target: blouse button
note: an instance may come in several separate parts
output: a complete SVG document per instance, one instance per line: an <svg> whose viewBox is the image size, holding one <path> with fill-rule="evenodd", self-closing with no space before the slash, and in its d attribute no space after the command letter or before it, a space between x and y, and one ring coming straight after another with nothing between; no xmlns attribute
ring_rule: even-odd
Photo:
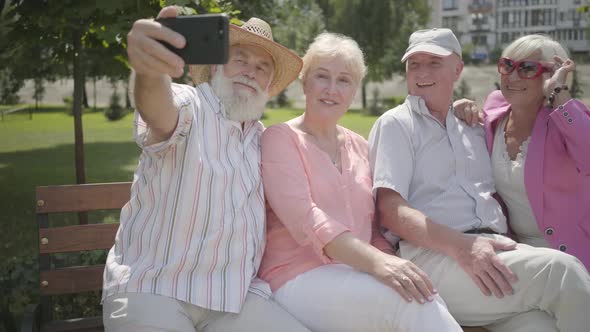
<svg viewBox="0 0 590 332"><path fill-rule="evenodd" d="M562 245L559 245L558 249L563 252L566 252L567 250L567 246L564 244L560 244Z"/></svg>
<svg viewBox="0 0 590 332"><path fill-rule="evenodd" d="M549 235L553 235L554 231L555 230L551 227L549 227L545 230L545 234L551 236Z"/></svg>
<svg viewBox="0 0 590 332"><path fill-rule="evenodd" d="M569 114L566 110L564 113L563 111L563 115L564 117L568 117L569 115Z"/></svg>

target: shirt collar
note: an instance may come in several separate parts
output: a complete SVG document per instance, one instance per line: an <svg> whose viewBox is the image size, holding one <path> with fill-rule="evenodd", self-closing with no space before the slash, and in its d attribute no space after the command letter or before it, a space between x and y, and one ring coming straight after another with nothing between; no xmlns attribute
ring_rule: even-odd
<svg viewBox="0 0 590 332"><path fill-rule="evenodd" d="M411 110L419 114L424 115L430 115L430 113L426 105L425 100L421 97L412 95L408 95L406 99L410 106Z"/></svg>

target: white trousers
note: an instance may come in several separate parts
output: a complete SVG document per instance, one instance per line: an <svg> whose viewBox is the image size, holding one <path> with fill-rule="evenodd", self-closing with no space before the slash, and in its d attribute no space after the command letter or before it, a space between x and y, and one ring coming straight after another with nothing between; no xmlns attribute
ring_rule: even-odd
<svg viewBox="0 0 590 332"><path fill-rule="evenodd" d="M533 247L519 243L516 250L498 252L499 257L518 277L519 281L513 285L514 293L501 299L491 296L485 296L471 279L453 259L436 251L416 247L402 241L399 252L400 256L413 262L430 276L449 310L462 326L484 326L492 331L552 331L573 332L590 331L590 276L581 262L572 256L553 249ZM502 239L500 235L485 235L493 238Z"/></svg>
<svg viewBox="0 0 590 332"><path fill-rule="evenodd" d="M463 331L447 310L446 306L439 296L435 296L435 301L424 304L420 304L415 301L408 303L394 290L367 274L355 270L347 265L339 264L331 264L322 266L306 272L289 281L273 294L273 298L277 302L296 318L314 332L344 332L348 331L361 332L408 332L412 331L423 332Z"/></svg>
<svg viewBox="0 0 590 332"><path fill-rule="evenodd" d="M125 331L168 331L239 332L285 331L294 332L310 332L306 328L279 306L271 300L267 300L259 296L249 292L240 314L226 313L206 309L168 297L150 294L136 293L127 293L110 296L103 302L103 319L105 330L114 332Z"/></svg>

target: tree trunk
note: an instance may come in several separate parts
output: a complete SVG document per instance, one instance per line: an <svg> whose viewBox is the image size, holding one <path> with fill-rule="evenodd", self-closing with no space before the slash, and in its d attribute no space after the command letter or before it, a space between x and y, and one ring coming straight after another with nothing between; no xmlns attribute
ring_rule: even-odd
<svg viewBox="0 0 590 332"><path fill-rule="evenodd" d="M84 86L83 71L82 71L80 58L82 49L81 44L81 30L75 30L73 38L73 64L74 86L73 107L73 111L75 135L75 158L76 180L76 184L82 184L86 182L84 160L83 132L82 121L82 103ZM79 224L87 224L87 215L84 213L79 213Z"/></svg>
<svg viewBox="0 0 590 332"><path fill-rule="evenodd" d="M365 81L363 81L362 86L362 107L365 111L367 109L366 92L366 85Z"/></svg>
<svg viewBox="0 0 590 332"><path fill-rule="evenodd" d="M129 96L129 80L126 80L124 85L125 93L124 91L125 99L125 108L128 110L132 108L131 103Z"/></svg>
<svg viewBox="0 0 590 332"><path fill-rule="evenodd" d="M87 93L86 87L85 85L85 81L86 81L84 76L82 76L82 80L83 98L83 107L85 108L89 108Z"/></svg>
<svg viewBox="0 0 590 332"><path fill-rule="evenodd" d="M97 103L96 86L96 77L93 77L93 110L96 111L97 107Z"/></svg>

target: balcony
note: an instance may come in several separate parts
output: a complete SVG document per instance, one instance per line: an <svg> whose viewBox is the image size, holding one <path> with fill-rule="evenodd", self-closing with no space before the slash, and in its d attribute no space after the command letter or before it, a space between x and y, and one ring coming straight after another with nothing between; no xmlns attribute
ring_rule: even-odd
<svg viewBox="0 0 590 332"><path fill-rule="evenodd" d="M492 11L494 6L492 2L488 1L473 1L472 3L468 5L468 9L470 13L475 14L483 14L488 13Z"/></svg>

